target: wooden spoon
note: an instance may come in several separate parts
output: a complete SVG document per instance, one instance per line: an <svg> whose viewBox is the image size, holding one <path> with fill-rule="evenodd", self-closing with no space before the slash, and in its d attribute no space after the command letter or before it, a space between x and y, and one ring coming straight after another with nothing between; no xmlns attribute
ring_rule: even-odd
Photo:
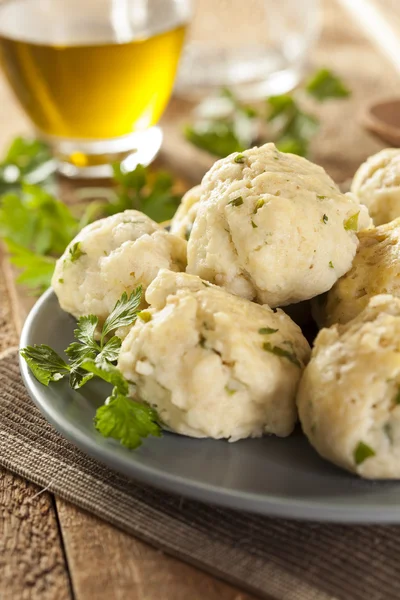
<svg viewBox="0 0 400 600"><path fill-rule="evenodd" d="M386 143L396 147L400 147L400 98L394 98L373 102L368 106L362 117L363 125L370 131L376 135Z"/></svg>

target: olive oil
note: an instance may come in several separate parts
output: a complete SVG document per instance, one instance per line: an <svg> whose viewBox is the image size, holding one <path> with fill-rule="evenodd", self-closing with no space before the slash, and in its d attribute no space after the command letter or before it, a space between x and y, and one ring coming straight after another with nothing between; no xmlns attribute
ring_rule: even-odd
<svg viewBox="0 0 400 600"><path fill-rule="evenodd" d="M108 41L102 43L71 45L53 45L16 39L0 34L0 60L6 75L19 101L38 129L45 134L67 138L108 139L126 135L139 130L144 130L157 122L169 100L184 38L185 26L179 25L165 31L123 43Z"/></svg>

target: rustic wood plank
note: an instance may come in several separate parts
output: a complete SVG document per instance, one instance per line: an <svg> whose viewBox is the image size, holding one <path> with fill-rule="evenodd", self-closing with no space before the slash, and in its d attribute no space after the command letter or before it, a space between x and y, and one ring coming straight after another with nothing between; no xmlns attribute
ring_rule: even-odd
<svg viewBox="0 0 400 600"><path fill-rule="evenodd" d="M0 468L0 600L72 600L72 595L52 496L45 492L41 493L39 488ZM8 296L6 285L7 278L4 274L2 256L0 251L0 353L8 347L17 345L18 341L17 331L11 309L12 300Z"/></svg>
<svg viewBox="0 0 400 600"><path fill-rule="evenodd" d="M38 494L39 488L0 468L0 599L5 600L71 600L72 596L58 529L57 521L51 495L47 493Z"/></svg>
<svg viewBox="0 0 400 600"><path fill-rule="evenodd" d="M98 600L121 600L212 600L252 600L254 597L239 591L226 584L158 551L128 535L123 533L94 517L61 500L57 500L60 522L71 571L74 589L77 600L92 598Z"/></svg>

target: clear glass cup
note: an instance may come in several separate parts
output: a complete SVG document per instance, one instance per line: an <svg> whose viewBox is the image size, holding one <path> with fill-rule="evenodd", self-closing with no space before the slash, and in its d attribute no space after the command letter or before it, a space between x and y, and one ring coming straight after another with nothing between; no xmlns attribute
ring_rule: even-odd
<svg viewBox="0 0 400 600"><path fill-rule="evenodd" d="M249 101L287 92L297 84L303 75L311 47L318 35L320 27L319 0L197 0L193 24L189 30L188 41L182 59L176 86L177 92L186 96L196 98L208 95L221 86L227 86L241 99Z"/></svg>
<svg viewBox="0 0 400 600"><path fill-rule="evenodd" d="M138 163L149 164L161 146L162 134L156 125L171 95L190 12L190 0L0 0L0 61L6 76L17 98L34 125L40 137L48 141L52 147L61 172L68 176L101 177L110 175L110 163L116 160L127 160L131 169Z"/></svg>

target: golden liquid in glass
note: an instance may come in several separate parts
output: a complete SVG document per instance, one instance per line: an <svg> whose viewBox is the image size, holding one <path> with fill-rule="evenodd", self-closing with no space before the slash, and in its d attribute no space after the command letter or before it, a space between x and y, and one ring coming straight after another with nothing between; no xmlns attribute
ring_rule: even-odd
<svg viewBox="0 0 400 600"><path fill-rule="evenodd" d="M146 129L158 121L170 97L184 38L185 26L181 25L143 39L137 39L124 43L115 42L85 45L50 45L19 40L0 35L0 62L13 90L26 112L38 129L46 134L67 138L106 139L127 135L135 131Z"/></svg>

